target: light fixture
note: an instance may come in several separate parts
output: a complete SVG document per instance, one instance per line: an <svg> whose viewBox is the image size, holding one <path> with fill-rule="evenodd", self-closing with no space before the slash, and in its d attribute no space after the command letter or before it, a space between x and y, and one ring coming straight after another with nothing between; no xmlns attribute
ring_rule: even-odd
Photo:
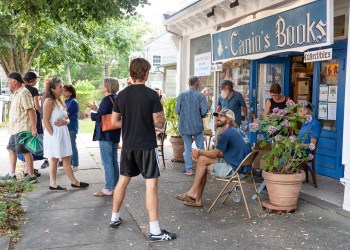
<svg viewBox="0 0 350 250"><path fill-rule="evenodd" d="M215 15L214 9L215 7L216 6L212 7L212 11L208 13L207 14L208 19L209 18Z"/></svg>
<svg viewBox="0 0 350 250"><path fill-rule="evenodd" d="M238 0L233 1L235 2L230 3L230 8L233 8L238 6L239 4Z"/></svg>

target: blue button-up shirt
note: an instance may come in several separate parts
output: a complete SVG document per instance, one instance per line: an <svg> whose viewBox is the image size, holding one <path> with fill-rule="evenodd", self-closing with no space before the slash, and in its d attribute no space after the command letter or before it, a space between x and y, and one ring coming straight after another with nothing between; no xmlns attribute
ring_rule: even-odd
<svg viewBox="0 0 350 250"><path fill-rule="evenodd" d="M78 118L79 106L78 101L74 98L70 98L64 101L67 108L68 116L70 122L68 125L68 130L71 131L75 131L77 134L79 126L78 125Z"/></svg>
<svg viewBox="0 0 350 250"><path fill-rule="evenodd" d="M301 128L300 128L298 137L304 145L305 144L310 144L312 138L313 139L319 139L321 131L321 127L320 122L316 119L318 118L313 117L313 119L309 122L304 123Z"/></svg>
<svg viewBox="0 0 350 250"><path fill-rule="evenodd" d="M241 93L234 91L233 94L230 99L224 99L219 96L218 101L218 106L221 106L221 109L229 109L233 111L235 115L235 123L240 126L242 118L241 117L241 107L245 107L247 105L246 104Z"/></svg>
<svg viewBox="0 0 350 250"><path fill-rule="evenodd" d="M176 113L180 116L179 125L179 133L186 135L195 135L203 132L204 130L202 118L205 117L208 111L208 104L204 95L194 89L190 88L189 90L185 91L179 95L177 100L176 107Z"/></svg>

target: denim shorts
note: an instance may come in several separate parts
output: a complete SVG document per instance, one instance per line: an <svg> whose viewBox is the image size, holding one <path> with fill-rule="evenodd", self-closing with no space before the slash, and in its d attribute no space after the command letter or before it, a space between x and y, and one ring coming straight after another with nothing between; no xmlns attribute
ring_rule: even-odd
<svg viewBox="0 0 350 250"><path fill-rule="evenodd" d="M225 158L219 158L217 163L211 164L211 174L217 177L222 178L227 178L231 177L233 169L234 168L223 159Z"/></svg>

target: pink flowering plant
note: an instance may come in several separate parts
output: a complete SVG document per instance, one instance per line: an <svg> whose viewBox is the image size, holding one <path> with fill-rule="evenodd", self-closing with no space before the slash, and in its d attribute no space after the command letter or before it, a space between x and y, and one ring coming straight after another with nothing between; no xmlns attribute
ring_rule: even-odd
<svg viewBox="0 0 350 250"><path fill-rule="evenodd" d="M264 154L263 158L266 162L265 167L265 171L287 174L296 172L300 169L300 164L313 158L313 154L308 154L308 151L315 149L315 145L311 144L306 147L298 137L299 132L298 128L298 124L311 121L313 116L309 115L305 116L300 116L298 112L302 106L302 104L297 104L290 100L286 102L287 107L284 109L275 108L271 114L265 115L260 119L255 119L249 126L251 132L260 132L257 136L257 140L259 143L261 148L265 148L269 144L271 145L271 149L268 153Z"/></svg>

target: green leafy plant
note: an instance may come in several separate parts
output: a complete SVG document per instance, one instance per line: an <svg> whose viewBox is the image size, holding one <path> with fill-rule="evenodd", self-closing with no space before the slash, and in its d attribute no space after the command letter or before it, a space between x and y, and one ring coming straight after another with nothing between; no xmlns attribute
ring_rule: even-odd
<svg viewBox="0 0 350 250"><path fill-rule="evenodd" d="M167 131L170 135L175 136L180 136L178 129L178 125L179 119L178 115L176 113L176 98L168 97L163 104L164 110L167 123Z"/></svg>
<svg viewBox="0 0 350 250"><path fill-rule="evenodd" d="M85 117L84 116L83 112L87 109L87 103L89 103L93 101L93 95L95 88L89 81L85 80L86 81L78 81L75 85L76 90L77 94L77 99L79 103L80 108L79 111L79 117L81 118Z"/></svg>
<svg viewBox="0 0 350 250"><path fill-rule="evenodd" d="M249 126L251 132L262 132L257 135L257 140L262 148L266 147L269 143L271 145L271 149L268 153L264 154L263 158L266 162L264 167L265 171L287 174L296 172L299 170L301 163L313 159L313 155L307 153L311 150L315 150L315 145L311 143L309 148L302 145L301 141L298 137L299 131L297 125L306 121L311 121L312 116L308 115L304 117L299 115L298 111L302 106L299 104L295 104L292 100L288 100L286 109L281 109L275 108L272 114L263 116L261 120L256 119Z"/></svg>

